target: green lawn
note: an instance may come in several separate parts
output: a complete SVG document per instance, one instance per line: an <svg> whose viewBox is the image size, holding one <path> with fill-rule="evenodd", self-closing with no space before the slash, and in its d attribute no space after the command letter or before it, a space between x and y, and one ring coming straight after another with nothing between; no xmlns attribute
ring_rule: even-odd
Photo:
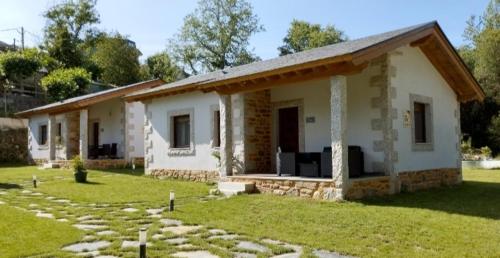
<svg viewBox="0 0 500 258"><path fill-rule="evenodd" d="M245 195L227 199L200 201L212 186L206 184L171 180L157 180L140 175L141 171L121 170L107 171L90 171L88 184L75 184L71 177L71 172L62 170L39 170L33 167L0 167L0 190L10 194L0 195L0 199L23 208L34 201L42 206L53 205L55 218L61 216L62 206L57 206L42 198L18 198L21 189L14 189L19 186L31 190L29 182L34 173L42 182L37 190L43 194L68 199L85 207L64 208L76 217L86 214L94 204L104 203L111 206L94 212L109 221L112 227L128 238L133 239L137 233L136 229L130 231L140 219L142 224L152 222L141 213L127 216L132 220L117 220L124 213L110 214L132 203L143 212L147 208L165 206L171 189L178 195L176 213L164 212L165 216L178 218L186 222L224 229L257 239L270 238L304 245L311 248L321 248L356 256L369 257L500 257L500 174L500 170L464 170L464 184L458 187L436 189L431 191L405 194L384 198L353 202L337 203L267 195ZM6 204L0 206L0 251L10 247L15 239L7 235L25 236L29 240L19 240L16 249L11 248L7 256L18 256L41 253L58 253L59 248L78 239L81 233L67 224L47 219L36 218L33 214L11 208ZM125 253L119 249L119 243L114 243L104 254L134 257L135 253ZM155 242L156 255L160 258L171 249L159 242ZM192 242L210 247L202 237ZM234 246L230 241L210 244ZM153 224L150 234L158 230L158 225ZM221 257L227 257L228 253L220 252Z"/></svg>
<svg viewBox="0 0 500 258"><path fill-rule="evenodd" d="M303 199L258 195L240 196L222 201L213 201L206 203L190 204L174 216L193 223L201 223L215 227L221 227L257 237L266 237L284 240L307 245L313 247L329 249L352 255L372 257L428 257L432 256L449 257L500 257L500 171L464 171L465 182L461 187L446 188L367 201L338 203L301 200Z"/></svg>
<svg viewBox="0 0 500 258"><path fill-rule="evenodd" d="M57 253L59 247L66 243L73 242L81 239L83 235L81 231L66 224L47 219L36 218L33 214L0 204L0 243L1 257L18 257L39 254L46 254Z"/></svg>

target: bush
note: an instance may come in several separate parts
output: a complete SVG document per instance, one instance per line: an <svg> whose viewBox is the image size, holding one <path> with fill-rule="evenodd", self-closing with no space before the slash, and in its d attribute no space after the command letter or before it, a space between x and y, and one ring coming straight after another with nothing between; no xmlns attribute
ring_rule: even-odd
<svg viewBox="0 0 500 258"><path fill-rule="evenodd" d="M88 87L91 81L91 76L85 69L81 68L70 68L68 69L64 68L55 70L47 76L41 80L42 87L44 87L47 91L49 99L54 102L57 101L61 101L68 98L79 96L85 94Z"/></svg>
<svg viewBox="0 0 500 258"><path fill-rule="evenodd" d="M25 55L21 52L7 52L3 53L0 53L0 77L5 78L9 80L20 79L31 76L33 74L39 69L41 65L40 61L35 58Z"/></svg>
<svg viewBox="0 0 500 258"><path fill-rule="evenodd" d="M87 174L87 172L84 166L84 164L79 155L75 155L72 161L75 179L75 181L79 183L83 183L86 182Z"/></svg>

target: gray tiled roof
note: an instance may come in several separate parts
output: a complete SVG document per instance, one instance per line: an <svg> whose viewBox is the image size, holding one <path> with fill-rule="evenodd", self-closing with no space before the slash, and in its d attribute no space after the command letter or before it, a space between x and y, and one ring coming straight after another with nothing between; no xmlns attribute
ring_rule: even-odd
<svg viewBox="0 0 500 258"><path fill-rule="evenodd" d="M437 22L429 22L379 34L326 46L278 57L271 59L234 67L224 69L200 75L192 76L185 79L170 83L151 89L142 90L126 96L132 96L155 92L191 84L200 84L226 80L248 75L257 74L263 72L321 60L354 53L364 49L384 42L393 38L418 29L434 26Z"/></svg>

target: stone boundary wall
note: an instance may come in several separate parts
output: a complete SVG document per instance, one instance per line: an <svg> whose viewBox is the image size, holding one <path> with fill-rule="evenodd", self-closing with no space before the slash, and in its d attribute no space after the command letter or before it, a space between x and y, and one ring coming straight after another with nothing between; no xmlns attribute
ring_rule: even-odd
<svg viewBox="0 0 500 258"><path fill-rule="evenodd" d="M391 191L390 184L390 176L382 176L378 177L353 179L350 179L349 188L346 195L346 198L351 200L356 199L360 199L370 197L383 196L390 195Z"/></svg>
<svg viewBox="0 0 500 258"><path fill-rule="evenodd" d="M0 163L25 162L28 158L28 145L27 128L21 128L19 129L0 129Z"/></svg>
<svg viewBox="0 0 500 258"><path fill-rule="evenodd" d="M285 196L292 196L310 198L314 199L333 200L334 198L335 183L330 180L297 180L275 179L266 179L244 178L229 178L229 181L234 182L250 182L255 184L255 191L258 193L264 193Z"/></svg>
<svg viewBox="0 0 500 258"><path fill-rule="evenodd" d="M205 182L217 182L219 178L219 171L191 170L167 169L150 169L148 174L156 178L169 178L186 180L190 181Z"/></svg>
<svg viewBox="0 0 500 258"><path fill-rule="evenodd" d="M425 189L434 188L442 186L446 186L457 185L462 182L462 178L461 169L457 168L443 168L441 169L437 169L417 171L400 172L398 177L400 186L401 192L412 192Z"/></svg>

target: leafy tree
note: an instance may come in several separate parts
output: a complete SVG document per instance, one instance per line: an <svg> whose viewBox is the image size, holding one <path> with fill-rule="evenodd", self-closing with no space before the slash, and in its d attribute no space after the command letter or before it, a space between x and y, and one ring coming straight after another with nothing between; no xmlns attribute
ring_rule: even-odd
<svg viewBox="0 0 500 258"><path fill-rule="evenodd" d="M283 39L284 45L278 48L281 56L306 50L333 44L347 40L347 38L344 34L344 32L339 30L332 25L328 25L322 28L320 24L312 24L305 21L293 20L285 38Z"/></svg>
<svg viewBox="0 0 500 258"><path fill-rule="evenodd" d="M106 36L97 41L95 48L91 56L91 60L95 63L100 72L99 78L102 82L117 85L125 85L137 82L141 79L139 59L138 59L141 54L140 52L131 41L117 33L116 35Z"/></svg>
<svg viewBox="0 0 500 258"><path fill-rule="evenodd" d="M167 52L162 52L153 55L147 58L145 63L143 67L143 79L146 80L158 78L162 79L166 82L170 82L175 81L183 77L183 74L181 70L171 59Z"/></svg>
<svg viewBox="0 0 500 258"><path fill-rule="evenodd" d="M63 68L55 70L41 80L41 85L46 89L48 96L49 100L53 102L57 101L61 101L65 99L82 95L86 92L91 81L91 76L85 69L81 68Z"/></svg>
<svg viewBox="0 0 500 258"><path fill-rule="evenodd" d="M500 152L500 143L492 132L495 130L500 131L500 125L494 121L500 110L500 0L492 0L486 9L483 15L478 18L472 16L467 23L467 27L464 33L464 38L468 41L467 45L460 48L459 52L471 71L472 71L484 90L486 95L486 99L483 103L475 102L466 103L461 106L461 122L462 132L472 137L472 144L475 148L489 145L495 153Z"/></svg>
<svg viewBox="0 0 500 258"><path fill-rule="evenodd" d="M252 35L263 30L263 26L259 24L259 19L253 12L251 4L244 0L202 0L198 2L198 6L194 12L185 17L183 26L178 35L170 41L170 46L171 54L182 67L183 69L192 74L196 74L203 71L212 71L228 67L252 62L258 59L255 55L248 50L249 40Z"/></svg>
<svg viewBox="0 0 500 258"><path fill-rule="evenodd" d="M91 40L97 32L92 26L100 22L98 13L95 8L96 0L67 0L62 3L49 8L43 15L47 20L47 24L44 31L44 48L47 49L50 56L56 59L65 67L77 67L85 64L85 54L82 48L82 43L86 40Z"/></svg>
<svg viewBox="0 0 500 258"><path fill-rule="evenodd" d="M41 64L37 58L31 57L21 52L4 52L0 54L0 77L4 83L8 83L9 81L13 81L31 76L40 68Z"/></svg>

